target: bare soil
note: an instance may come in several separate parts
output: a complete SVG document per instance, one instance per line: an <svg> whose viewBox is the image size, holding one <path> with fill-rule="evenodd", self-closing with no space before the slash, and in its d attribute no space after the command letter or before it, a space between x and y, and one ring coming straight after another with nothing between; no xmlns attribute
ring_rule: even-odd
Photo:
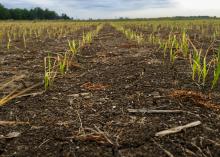
<svg viewBox="0 0 220 157"><path fill-rule="evenodd" d="M177 59L175 65L170 65L167 60L163 65L163 56L158 47L147 44L140 46L131 41L127 40L123 34L106 24L91 44L81 49L78 56L78 65L71 68L65 76L60 76L56 79L52 88L40 95L18 98L11 101L0 108L0 121L7 121L26 122L20 124L16 123L13 125L0 125L0 153L1 156L12 156L21 157L25 156L92 157L164 157L168 156L185 157L220 157L220 128L219 99L220 95L219 88L211 92L209 86L202 88L192 82L189 64L184 59ZM1 62L1 66L0 81L5 79L22 72L29 76L24 81L27 86L43 81L43 56L47 56L45 52L34 48L28 52L17 52L15 50L9 53L2 52L0 56ZM194 122L195 121L201 121L201 125L162 137L156 137L155 134L160 131ZM159 113L155 114L141 113L130 113L127 109L168 110L181 110L181 113ZM52 40L50 46L47 45L45 49L64 51L66 46L60 44L62 48L59 48L59 42ZM13 138L2 138L13 132L17 132L21 134ZM44 90L43 86L37 88L32 92L38 92ZM22 83L18 82L14 86L22 86ZM37 47L43 48L45 45L37 45Z"/></svg>

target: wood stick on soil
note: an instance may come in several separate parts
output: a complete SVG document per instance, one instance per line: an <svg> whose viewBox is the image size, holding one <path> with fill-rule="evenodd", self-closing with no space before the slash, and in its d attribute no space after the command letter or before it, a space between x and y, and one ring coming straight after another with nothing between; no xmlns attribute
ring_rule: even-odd
<svg viewBox="0 0 220 157"><path fill-rule="evenodd" d="M167 130L161 131L156 133L155 136L160 137L161 137L172 134L180 132L184 129L195 127L201 124L201 122L200 121L196 121L185 125L172 128Z"/></svg>
<svg viewBox="0 0 220 157"><path fill-rule="evenodd" d="M15 81L21 80L21 79L25 78L25 75L21 75L19 76L15 76L10 79L5 81L6 82L0 83L0 90L2 90L6 87L8 86Z"/></svg>
<svg viewBox="0 0 220 157"><path fill-rule="evenodd" d="M128 109L128 112L131 113L147 113L151 114L156 113L154 114L161 113L182 113L187 111L179 110L155 110L141 109Z"/></svg>
<svg viewBox="0 0 220 157"><path fill-rule="evenodd" d="M79 132L77 133L81 134L81 132L84 136L85 135L85 131L83 127L82 119L81 119L79 111L77 109L77 113L79 120L80 123Z"/></svg>
<svg viewBox="0 0 220 157"><path fill-rule="evenodd" d="M48 140L44 140L38 147L39 148L50 140L51 139L46 139Z"/></svg>
<svg viewBox="0 0 220 157"><path fill-rule="evenodd" d="M33 97L44 94L45 91L40 91L42 92L38 92L26 94L18 96L17 98L28 97L29 96Z"/></svg>
<svg viewBox="0 0 220 157"><path fill-rule="evenodd" d="M0 106L2 106L9 101L18 97L19 96L20 96L33 89L34 88L38 87L38 86L42 85L42 83L38 83L21 91L17 93L16 94L17 90L17 89L13 91L8 95L1 99L0 100Z"/></svg>
<svg viewBox="0 0 220 157"><path fill-rule="evenodd" d="M25 122L13 121L0 121L0 126L14 125L20 125L27 124L31 124L29 122Z"/></svg>
<svg viewBox="0 0 220 157"><path fill-rule="evenodd" d="M94 125L96 129L98 132L99 133L104 136L104 137L109 144L114 145L114 144L108 137L105 133L106 132L101 131L98 127Z"/></svg>
<svg viewBox="0 0 220 157"><path fill-rule="evenodd" d="M220 143L217 143L217 142L210 139L206 139L206 141L207 141L215 145L215 146L220 148Z"/></svg>

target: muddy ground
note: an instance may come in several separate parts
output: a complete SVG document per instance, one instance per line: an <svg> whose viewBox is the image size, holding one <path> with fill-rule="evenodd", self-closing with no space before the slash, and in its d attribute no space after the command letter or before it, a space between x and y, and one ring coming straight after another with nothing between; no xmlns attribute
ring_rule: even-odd
<svg viewBox="0 0 220 157"><path fill-rule="evenodd" d="M219 87L212 92L209 85L202 89L196 84L191 81L191 70L185 60L178 59L173 67L167 60L163 65L163 56L158 47L147 44L140 46L131 41L127 40L123 34L117 31L107 23L91 44L81 49L78 56L79 66L72 67L64 77L59 76L55 81L53 87L49 90L39 95L23 97L12 100L0 108L0 121L12 121L17 122L12 125L6 124L0 124L0 156L6 157L7 156L38 156L77 157L162 157L168 156L183 157L220 157L220 129L219 98L220 96ZM6 57L2 66L1 80L14 75L14 73L8 75L6 71L14 71L21 72L23 68L29 77L23 82L28 81L27 85L37 83L42 81L43 73L43 62L37 51L35 54L31 52L30 58L21 59L24 54L15 52L15 59L12 52L10 56L11 63ZM163 137L156 137L155 134L160 131L194 122L199 120L202 124L192 128L185 129L178 133L171 134ZM128 109L167 110L179 110L182 112L172 113L131 113ZM32 92L38 92L44 90L43 86L37 88ZM50 48L59 47L55 40ZM14 133L19 135L13 138ZM5 55L9 55L4 53L1 57Z"/></svg>

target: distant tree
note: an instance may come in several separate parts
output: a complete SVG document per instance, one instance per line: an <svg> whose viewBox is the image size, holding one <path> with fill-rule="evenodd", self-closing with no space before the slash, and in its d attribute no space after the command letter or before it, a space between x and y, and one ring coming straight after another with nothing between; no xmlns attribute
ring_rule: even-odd
<svg viewBox="0 0 220 157"><path fill-rule="evenodd" d="M1 3L0 6L0 19L9 19L10 18L10 14L8 10L9 9L6 9Z"/></svg>
<svg viewBox="0 0 220 157"><path fill-rule="evenodd" d="M56 12L48 10L47 8L44 12L45 14L45 19L58 19L59 17L59 16ZM61 16L62 18L62 15Z"/></svg>
<svg viewBox="0 0 220 157"><path fill-rule="evenodd" d="M10 11L9 9L10 16L12 19L19 20L24 19L24 15L25 17L24 12L22 9L11 9Z"/></svg>
<svg viewBox="0 0 220 157"><path fill-rule="evenodd" d="M5 19L23 20L34 20L38 19L41 20L46 19L50 20L59 19L71 19L66 14L62 14L60 17L55 11L50 11L49 9L45 9L45 10L39 7L34 8L29 10L25 9L18 9L20 8L13 9L9 9L5 8L1 3L0 5L0 19L6 20Z"/></svg>
<svg viewBox="0 0 220 157"><path fill-rule="evenodd" d="M61 19L67 19L65 20L70 19L66 14L62 14L61 17Z"/></svg>

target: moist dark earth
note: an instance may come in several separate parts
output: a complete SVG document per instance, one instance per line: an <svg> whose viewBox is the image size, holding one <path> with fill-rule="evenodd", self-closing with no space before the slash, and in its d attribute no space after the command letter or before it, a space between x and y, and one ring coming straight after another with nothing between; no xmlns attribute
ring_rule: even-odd
<svg viewBox="0 0 220 157"><path fill-rule="evenodd" d="M0 125L0 137L4 137L11 133L21 133L13 138L0 138L0 156L7 157L7 156L24 157L28 156L81 157L162 157L170 156L181 157L220 157L220 116L218 108L220 93L218 88L210 92L209 85L201 89L198 85L192 82L189 64L181 58L177 60L174 66L169 63L168 59L163 62L163 53L157 47L149 44L137 45L134 41L130 41L121 33L106 23L103 28L90 44L82 48L77 56L78 64L70 68L66 75L57 77L52 87L42 94L17 98L9 102L0 108L0 121L7 121L24 122L11 125ZM2 50L1 55L1 71L0 75L1 81L14 75L23 74L27 76L23 81L27 86L42 82L44 73L43 58L47 55L46 50L64 52L67 46L63 42L51 41L49 45L38 44L25 52L14 51L7 53ZM154 136L157 132L190 123L201 120L201 125L185 129L180 132L160 137ZM217 107L215 108L197 102L195 98L188 96L175 98L169 95L178 91L191 91L197 93L203 101L211 102ZM131 113L128 109L167 110L180 110L184 112L172 113ZM36 88L32 92L44 91L43 85ZM13 86L23 86L19 81Z"/></svg>

